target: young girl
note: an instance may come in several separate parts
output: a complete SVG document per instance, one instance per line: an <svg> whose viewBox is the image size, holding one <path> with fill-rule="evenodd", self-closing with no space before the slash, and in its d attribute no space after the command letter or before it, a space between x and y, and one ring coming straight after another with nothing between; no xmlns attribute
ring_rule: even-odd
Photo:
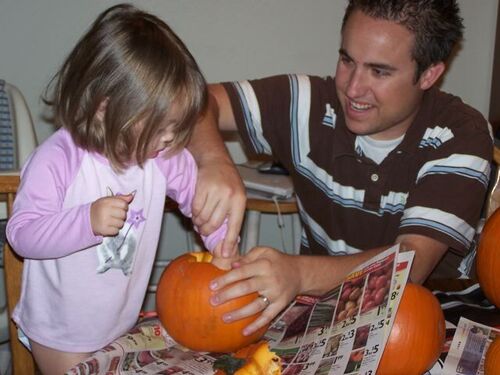
<svg viewBox="0 0 500 375"><path fill-rule="evenodd" d="M129 5L117 5L102 13L72 51L55 78L53 94L48 104L52 106L55 122L61 127L32 154L21 175L21 183L7 229L9 241L16 252L25 259L21 297L12 317L28 339L37 365L44 374L60 374L129 330L136 322L150 277L159 237L166 195L177 201L182 212L189 217L196 179L196 167L192 157L183 147L188 140L196 118L204 108L206 100L205 81L195 61L182 42L164 22ZM208 250L214 251L224 237L226 228L222 227L203 239ZM214 256L221 256L219 247Z"/></svg>

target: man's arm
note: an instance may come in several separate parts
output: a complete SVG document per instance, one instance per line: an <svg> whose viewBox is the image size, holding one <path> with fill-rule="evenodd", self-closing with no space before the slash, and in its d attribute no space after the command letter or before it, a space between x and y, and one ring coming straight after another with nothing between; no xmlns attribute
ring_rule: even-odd
<svg viewBox="0 0 500 375"><path fill-rule="evenodd" d="M415 250L415 256L410 275L411 281L420 284L424 282L434 269L446 252L448 248L448 245L426 236L414 234L404 234L406 235L401 235L396 239L396 243L401 243L401 251Z"/></svg>
<svg viewBox="0 0 500 375"><path fill-rule="evenodd" d="M210 105L214 114L215 115L220 129L224 131L237 131L236 121L232 107L230 102L229 97L224 87L220 84L213 84L209 85Z"/></svg>
<svg viewBox="0 0 500 375"><path fill-rule="evenodd" d="M360 264L381 252L389 248L391 246L384 246L364 251L357 254L334 257L328 256L327 259L331 259L332 263L323 265L326 267L325 272L314 272L302 276L303 282L301 293L317 295L321 295L327 292L340 283L351 270ZM400 252L409 251L414 251L415 255L410 274L410 280L415 283L422 284L431 273L444 255L448 249L447 245L434 239L422 235L412 234L399 235L394 244L400 244ZM325 274L329 268L330 278L325 278ZM309 262L313 261L318 257L311 257L313 260L305 260L305 262ZM313 264L310 264L306 269L312 269ZM316 269L322 265L314 265Z"/></svg>
<svg viewBox="0 0 500 375"><path fill-rule="evenodd" d="M304 294L321 295L327 292L340 283L352 269L383 251L389 248L389 246L384 246L361 252L357 254L333 257L329 256L316 263L318 257L314 256L310 257L303 257L300 268L306 270L301 275L301 288L300 293ZM398 236L395 243L400 243L400 251L415 251L415 256L410 274L411 281L415 283L422 284L431 273L446 252L448 247L446 244L425 236L412 234ZM317 272L320 268L324 268L323 272Z"/></svg>
<svg viewBox="0 0 500 375"><path fill-rule="evenodd" d="M385 246L361 252L356 254L343 256L300 256L288 255L272 248L260 247L255 248L239 262L233 265L235 269L212 282L211 288L217 292L212 299L212 303L219 304L236 297L252 292L256 292L267 297L271 303L265 307L259 299L240 309L226 314L225 320L232 321L246 317L262 311L261 315L251 324L244 329L245 334L250 334L268 323L299 294L322 295L341 283L351 270L389 247ZM447 249L447 245L425 236L408 234L399 236L396 242L401 244L401 251L414 250L416 255L411 272L410 278L413 282L422 283L432 271Z"/></svg>
<svg viewBox="0 0 500 375"><path fill-rule="evenodd" d="M217 292L211 299L212 304L217 305L237 297L253 292L267 297L271 304L267 305L259 298L238 310L227 313L223 317L224 321L228 322L240 319L261 312L260 316L243 330L243 334L248 335L266 325L299 294L322 295L340 283L343 279L355 266L372 257L384 249L375 249L348 256L305 256L289 255L268 247L257 247L252 250L238 262L233 264L233 270L214 280L211 284L211 289Z"/></svg>
<svg viewBox="0 0 500 375"><path fill-rule="evenodd" d="M192 210L193 216L193 223L199 227L201 233L206 235L212 232L221 225L226 218L228 227L226 237L223 244L222 253L227 255L236 246L245 211L246 197L244 186L218 130L218 126L220 115L228 116L228 112L233 120L234 129L236 129L229 100L225 91L221 85L216 85L215 94L210 93L207 109L197 123L188 147L194 157L199 169L198 178Z"/></svg>

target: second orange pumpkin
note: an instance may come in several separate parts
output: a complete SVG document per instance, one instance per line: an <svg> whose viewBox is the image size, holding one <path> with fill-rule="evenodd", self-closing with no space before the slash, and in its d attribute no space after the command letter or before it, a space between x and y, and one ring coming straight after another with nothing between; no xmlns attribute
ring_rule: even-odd
<svg viewBox="0 0 500 375"><path fill-rule="evenodd" d="M498 277L498 271L500 268L500 247L499 243L500 227L500 209L497 209L488 219L482 231L476 257L476 263L477 277L482 290L490 302L500 308L500 277Z"/></svg>
<svg viewBox="0 0 500 375"><path fill-rule="evenodd" d="M497 336L495 340L493 340L489 346L488 350L485 357L484 367L484 371L485 375L491 375L500 374L500 336Z"/></svg>
<svg viewBox="0 0 500 375"><path fill-rule="evenodd" d="M399 306L391 332L386 345L376 375L421 375L431 368L441 353L445 339L445 322L444 315L438 300L429 290L420 285L408 283L405 288Z"/></svg>

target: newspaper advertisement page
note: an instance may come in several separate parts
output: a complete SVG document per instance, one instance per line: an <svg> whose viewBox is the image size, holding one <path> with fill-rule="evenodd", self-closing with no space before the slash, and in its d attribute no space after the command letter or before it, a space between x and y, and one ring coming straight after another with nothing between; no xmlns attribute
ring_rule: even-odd
<svg viewBox="0 0 500 375"><path fill-rule="evenodd" d="M398 247L395 246L357 268L349 274L343 283L320 299L300 298L272 324L265 338L269 340L272 349L282 358L283 374L375 374L385 342L386 328L392 325L386 318L398 306L402 289L407 281L413 256L411 252L398 254Z"/></svg>
<svg viewBox="0 0 500 375"><path fill-rule="evenodd" d="M316 298L305 296L298 297L293 305L273 323L264 338L268 340L273 351L281 357L282 361L284 374L306 373L314 373L316 367L315 364L322 355L329 336L329 332L340 291L339 286L321 298ZM272 336L281 338L273 341Z"/></svg>
<svg viewBox="0 0 500 375"><path fill-rule="evenodd" d="M443 375L484 375L484 358L489 346L494 339L500 335L500 330L470 320L463 317L461 317L457 326L454 337L443 367Z"/></svg>
<svg viewBox="0 0 500 375"><path fill-rule="evenodd" d="M383 352L391 331L402 295L406 284L408 280L414 256L414 251L410 251L406 252L398 253L395 273L392 282L393 286L390 293L388 310L384 321L381 319L371 326L369 330L373 331L383 326L383 339L380 348L382 352L377 356L375 358L375 369L378 368ZM367 372L367 375L375 374L375 372Z"/></svg>
<svg viewBox="0 0 500 375"><path fill-rule="evenodd" d="M384 333L384 339L382 347L384 348L389 337L398 307L406 284L408 280L415 253L414 251L406 251L398 254L397 263L396 265L395 276L392 281L393 283L387 315L385 322Z"/></svg>
<svg viewBox="0 0 500 375"><path fill-rule="evenodd" d="M394 248L394 250L387 253L382 253L368 264L363 265L359 270L352 273L343 284L342 294L333 324L333 331L341 335L341 343L339 356L344 356L331 366L330 373L335 374L370 374L374 374L376 370L376 359L380 354L381 347L384 332L382 328L386 318L390 292L395 265L395 260L398 248ZM356 293L356 288L360 288L362 296L354 304L352 294ZM356 315L352 316L352 304L356 309Z"/></svg>

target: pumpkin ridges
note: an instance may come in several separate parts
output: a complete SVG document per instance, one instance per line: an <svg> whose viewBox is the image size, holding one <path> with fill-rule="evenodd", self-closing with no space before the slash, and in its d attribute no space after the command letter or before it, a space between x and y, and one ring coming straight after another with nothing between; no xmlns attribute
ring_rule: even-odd
<svg viewBox="0 0 500 375"><path fill-rule="evenodd" d="M440 315L439 319L431 320L429 322L429 332L436 332L437 340L429 342L427 338L428 333L425 329L418 330L413 338L413 343L426 343L426 345L419 345L419 354L420 358L432 358L431 363L433 364L438 358L442 351L443 344L445 340L445 329L444 316L439 303L430 291L422 287L422 290L418 290L414 287L409 291L413 292L413 305L412 310L420 314L422 299L429 300L429 303L434 304L434 308L439 311ZM414 363L413 358L411 363ZM421 294L423 291L424 295Z"/></svg>
<svg viewBox="0 0 500 375"><path fill-rule="evenodd" d="M197 262L197 258L190 254L176 258L171 264L175 265L169 268L170 275L169 280L170 287L166 289L160 279L157 290L157 301L166 299L178 301L183 301L183 305L188 306L197 306L201 301L197 300L194 295L185 292L182 285L187 282L191 282L192 273L187 268L188 264L191 268L196 263L197 273L198 277L206 275L207 270L211 267L209 263L205 263ZM170 307L168 303L157 303L158 314L160 318L165 317L164 319L176 320L176 324L169 326L169 333L173 338L181 336L183 332L189 330L192 324L189 320L183 319L175 314L175 310ZM225 273L221 270L212 270L214 277ZM203 338L210 338L204 335L204 330L197 333ZM173 294L170 296L165 295L167 292ZM210 315L205 318L210 318Z"/></svg>
<svg viewBox="0 0 500 375"><path fill-rule="evenodd" d="M476 257L476 263L477 277L482 290L490 302L500 308L500 281L498 277L498 273L500 269L500 247L498 238L500 234L500 210L496 210L487 220L481 234Z"/></svg>
<svg viewBox="0 0 500 375"><path fill-rule="evenodd" d="M422 286L409 283L405 288L393 326L394 336L392 330L389 337L377 371L377 375L419 375L425 372L433 365L440 355L445 338L445 329L444 316L439 303L433 294Z"/></svg>
<svg viewBox="0 0 500 375"><path fill-rule="evenodd" d="M259 339L268 327L264 327L250 336L242 336L242 330L256 318L257 314L231 323L224 323L221 317L224 313L235 310L251 302L258 297L257 293L250 294L217 306L212 306L208 300L213 293L209 288L209 283L215 278L227 272L216 267L208 261L212 258L195 253L189 253L180 256L170 263L164 271L158 284L156 299L157 303L157 309L160 320L171 337L180 344L190 349L200 351L225 352L232 352Z"/></svg>

